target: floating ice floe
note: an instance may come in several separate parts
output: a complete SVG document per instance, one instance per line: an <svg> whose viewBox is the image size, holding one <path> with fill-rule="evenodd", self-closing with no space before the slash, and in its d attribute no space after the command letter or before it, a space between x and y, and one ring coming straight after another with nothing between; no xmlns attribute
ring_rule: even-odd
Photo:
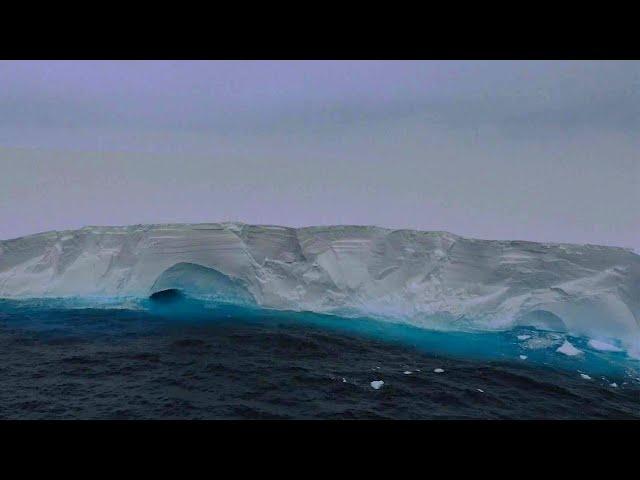
<svg viewBox="0 0 640 480"><path fill-rule="evenodd" d="M483 392L485 391L479 388L476 390L481 393L485 393Z"/></svg>
<svg viewBox="0 0 640 480"><path fill-rule="evenodd" d="M582 353L582 351L573 346L569 341L565 340L563 344L556 351L565 355L570 356L574 356L578 355Z"/></svg>
<svg viewBox="0 0 640 480"><path fill-rule="evenodd" d="M345 379L343 376L342 381L343 383L347 383L346 377Z"/></svg>
<svg viewBox="0 0 640 480"><path fill-rule="evenodd" d="M519 355L519 358L522 360L526 360L528 357L525 355Z"/></svg>
<svg viewBox="0 0 640 480"><path fill-rule="evenodd" d="M615 352L619 352L623 351L623 350L614 345L601 341L591 339L593 340L589 340L588 345L592 348L596 350L603 351Z"/></svg>
<svg viewBox="0 0 640 480"><path fill-rule="evenodd" d="M586 380L590 380L593 378L588 375L583 373L580 374L581 378L582 378Z"/></svg>
<svg viewBox="0 0 640 480"><path fill-rule="evenodd" d="M533 337L527 340L523 343L527 349L536 350L551 348L558 344L563 338L562 336L554 333L545 333L545 334Z"/></svg>
<svg viewBox="0 0 640 480"><path fill-rule="evenodd" d="M444 373L444 369L440 368L437 368L433 370L435 373Z"/></svg>
<svg viewBox="0 0 640 480"><path fill-rule="evenodd" d="M409 375L413 373L410 371L404 371L405 376L406 375Z"/></svg>
<svg viewBox="0 0 640 480"><path fill-rule="evenodd" d="M527 340L531 338L531 335L518 335L517 338L519 340L523 340L521 341Z"/></svg>
<svg viewBox="0 0 640 480"><path fill-rule="evenodd" d="M610 387L617 388L618 388L618 386L616 382L614 382L610 384Z"/></svg>
<svg viewBox="0 0 640 480"><path fill-rule="evenodd" d="M370 384L372 388L377 390L381 388L384 384L384 381L380 380L375 380L377 381L372 381Z"/></svg>

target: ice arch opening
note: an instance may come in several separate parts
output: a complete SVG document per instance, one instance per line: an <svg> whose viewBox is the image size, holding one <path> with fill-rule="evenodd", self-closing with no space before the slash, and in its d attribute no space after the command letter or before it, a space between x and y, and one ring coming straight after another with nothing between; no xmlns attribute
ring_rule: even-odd
<svg viewBox="0 0 640 480"><path fill-rule="evenodd" d="M151 294L149 298L157 303L169 303L174 302L180 300L184 297L182 291L178 289L166 289L157 291Z"/></svg>
<svg viewBox="0 0 640 480"><path fill-rule="evenodd" d="M547 310L534 310L529 312L518 319L517 324L521 326L527 326L534 327L539 329L560 332L567 332L567 327L564 321L558 316Z"/></svg>
<svg viewBox="0 0 640 480"><path fill-rule="evenodd" d="M253 296L242 282L227 275L213 268L191 263L178 263L167 269L158 277L151 288L150 298L168 295L170 291L172 295L183 294L195 297L205 297L232 303L256 303Z"/></svg>

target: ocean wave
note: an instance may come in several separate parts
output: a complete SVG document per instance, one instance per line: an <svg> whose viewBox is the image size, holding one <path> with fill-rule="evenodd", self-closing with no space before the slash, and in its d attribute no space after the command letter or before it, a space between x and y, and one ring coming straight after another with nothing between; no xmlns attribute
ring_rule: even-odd
<svg viewBox="0 0 640 480"><path fill-rule="evenodd" d="M110 327L96 322L96 312L102 312L98 317L105 321L138 322L141 331L160 326L187 326L194 323L223 322L298 326L320 328L406 346L435 355L454 358L493 362L525 363L537 368L556 368L594 375L617 375L635 379L640 378L640 361L615 342L605 343L609 348L602 348L603 343L583 336L576 336L560 331L545 330L529 326L520 326L499 330L481 330L473 321L457 324L461 327L456 329L450 321L434 318L430 324L424 323L418 326L393 318L359 316L354 313L332 314L264 308L250 303L232 303L205 296L197 298L180 294L162 301L148 298L76 298L0 300L0 321L10 318L13 325L21 328L62 330L70 334L83 334L99 335ZM574 354L566 355L569 350Z"/></svg>

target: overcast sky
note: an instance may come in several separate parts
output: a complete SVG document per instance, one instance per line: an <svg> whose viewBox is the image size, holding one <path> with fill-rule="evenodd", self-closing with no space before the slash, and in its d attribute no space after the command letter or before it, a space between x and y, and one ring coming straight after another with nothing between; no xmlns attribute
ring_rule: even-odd
<svg viewBox="0 0 640 480"><path fill-rule="evenodd" d="M0 238L9 238L45 230L138 223L238 221L297 226L321 224L374 224L388 227L445 230L471 237L607 244L640 248L640 62L348 62L152 62L120 61L22 62L0 61Z"/></svg>

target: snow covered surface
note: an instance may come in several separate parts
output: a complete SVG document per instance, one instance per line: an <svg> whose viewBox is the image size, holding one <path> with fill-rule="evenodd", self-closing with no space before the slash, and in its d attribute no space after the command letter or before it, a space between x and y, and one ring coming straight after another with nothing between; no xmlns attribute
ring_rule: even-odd
<svg viewBox="0 0 640 480"><path fill-rule="evenodd" d="M208 295L253 302L267 308L315 311L350 316L363 315L437 329L498 330L525 325L594 338L606 338L620 343L627 351L640 352L640 257L628 249L599 246L468 239L445 232L427 232L359 226L342 226L295 228L227 223L219 224L140 225L124 227L86 227L75 231L48 232L0 242L0 298L50 297L146 297L161 289L177 288L202 297Z"/></svg>

